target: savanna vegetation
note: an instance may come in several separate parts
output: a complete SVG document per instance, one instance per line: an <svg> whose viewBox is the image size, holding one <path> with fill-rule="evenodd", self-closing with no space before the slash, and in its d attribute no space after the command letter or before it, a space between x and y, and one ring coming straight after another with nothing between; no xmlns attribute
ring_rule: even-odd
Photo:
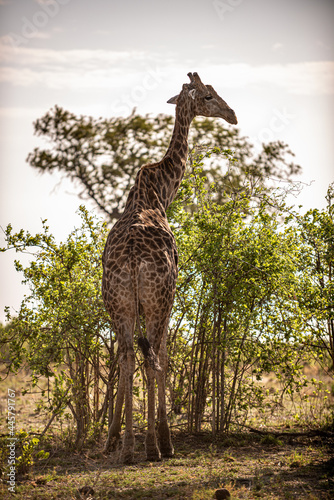
<svg viewBox="0 0 334 500"><path fill-rule="evenodd" d="M117 452L107 457L102 452L108 424L112 418L118 381L117 342L101 298L101 256L110 223L120 215L138 167L163 155L172 127L172 118L161 115L154 119L137 115L108 120L79 117L56 107L35 123L36 133L50 140L50 149L37 149L27 157L31 166L41 171L59 170L80 185L82 197L92 199L103 219L80 206L81 225L62 242L57 242L44 219L40 233L33 235L23 229L15 231L9 223L5 230L6 250L32 254L29 264L23 265L18 258L14 263L30 290L15 315L8 306L6 326L1 327L2 386L2 432L3 492L7 495L8 437L16 437L17 492L28 498L144 498L212 498L216 488L225 484L233 498L331 498L334 489L330 477L333 461L329 446L333 444L334 286L334 189L329 185L326 209L313 209L302 215L286 204L289 191L297 188L294 178L300 171L285 143L264 144L261 151L255 153L247 138L240 137L238 129L225 128L218 121L196 120L191 131L189 165L177 197L169 209L168 217L176 238L180 257L178 288L169 328L168 410L177 456L157 465L141 463L146 422L146 383L142 357L138 351L134 390L138 466L122 468L115 463ZM15 434L8 434L7 387L15 392Z"/></svg>

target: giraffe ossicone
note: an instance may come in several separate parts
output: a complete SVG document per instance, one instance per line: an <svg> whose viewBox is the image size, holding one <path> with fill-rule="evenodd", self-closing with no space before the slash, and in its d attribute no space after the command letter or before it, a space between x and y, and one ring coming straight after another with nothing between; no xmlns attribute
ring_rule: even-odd
<svg viewBox="0 0 334 500"><path fill-rule="evenodd" d="M190 125L195 116L221 117L231 124L237 124L236 114L210 85L204 85L197 73L188 73L190 83L184 84L180 93L167 101L176 105L175 125L169 147L161 161L143 166L137 174L134 185L130 191L124 211L109 233L103 255L103 269L102 292L105 306L110 315L118 343L120 375L116 402L112 421L109 428L105 451L109 451L120 436L123 405L125 401L125 429L120 457L122 463L131 463L134 459L133 402L133 376L135 368L134 335L137 325L139 345L143 353L147 379L148 411L147 416L146 455L148 460L160 460L161 456L170 457L174 452L167 420L166 401L167 347L166 349L168 325L174 299L178 269L178 255L174 237L167 220L166 210L176 196L185 171L188 154L188 135ZM155 379L158 386L158 438L155 429L156 404L155 397ZM144 316L146 329L145 337L141 331L140 312Z"/></svg>

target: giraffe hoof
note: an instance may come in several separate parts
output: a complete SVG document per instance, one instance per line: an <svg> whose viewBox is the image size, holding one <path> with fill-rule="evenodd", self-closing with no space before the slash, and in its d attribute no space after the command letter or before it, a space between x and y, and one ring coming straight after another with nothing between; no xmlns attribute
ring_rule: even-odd
<svg viewBox="0 0 334 500"><path fill-rule="evenodd" d="M134 458L133 454L122 454L120 458L119 462L126 465L129 465L134 463Z"/></svg>
<svg viewBox="0 0 334 500"><path fill-rule="evenodd" d="M163 436L162 440L160 435L159 446L161 453L164 458L172 458L174 455L174 448L170 438L169 431L167 436Z"/></svg>
<svg viewBox="0 0 334 500"><path fill-rule="evenodd" d="M146 461L153 462L158 462L162 460L161 455L160 453L156 454L147 455Z"/></svg>
<svg viewBox="0 0 334 500"><path fill-rule="evenodd" d="M104 453L116 452L120 444L120 440L119 436L113 436L110 440L108 437L108 440L103 450Z"/></svg>
<svg viewBox="0 0 334 500"><path fill-rule="evenodd" d="M162 451L162 456L165 458L170 458L174 457L174 450L170 450L168 451Z"/></svg>
<svg viewBox="0 0 334 500"><path fill-rule="evenodd" d="M146 460L149 461L153 462L154 461L161 461L161 454L159 449L158 446L146 446Z"/></svg>

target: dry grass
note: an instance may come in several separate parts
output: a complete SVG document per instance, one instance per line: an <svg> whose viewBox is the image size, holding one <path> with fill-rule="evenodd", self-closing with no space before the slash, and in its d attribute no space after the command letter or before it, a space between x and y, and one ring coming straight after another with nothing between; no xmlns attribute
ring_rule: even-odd
<svg viewBox="0 0 334 500"><path fill-rule="evenodd" d="M268 406L252 412L248 421L250 425L267 429L314 428L325 426L332 421L333 416L334 398L334 382L332 377L326 373L317 365L304 365L303 374L308 381L308 385L293 393L283 390L283 383L276 378L272 373L262 379L261 383L266 389L268 393Z"/></svg>
<svg viewBox="0 0 334 500"><path fill-rule="evenodd" d="M96 449L87 449L81 454L64 450L53 451L46 463L37 465L27 477L22 478L17 487L18 498L50 500L56 498L71 499L84 498L78 491L87 485L94 490L94 499L168 499L211 499L216 489L223 486L229 490L233 499L332 499L334 494L334 484L333 475L334 457L332 453L333 438L308 437L272 439L270 442L262 437L248 434L231 435L227 438L213 441L209 434L190 435L178 433L173 435L176 452L175 458L156 463L145 462L143 435L137 435L136 462L131 466L119 466L115 461L115 455L105 456ZM2 493L6 494L6 486L2 484Z"/></svg>
<svg viewBox="0 0 334 500"><path fill-rule="evenodd" d="M213 439L209 432L193 435L177 432L172 435L176 452L175 458L156 463L145 462L144 435L140 432L136 437L135 465L131 466L118 466L116 452L106 457L102 452L102 443L90 443L80 454L73 450L62 432L63 423L59 422L52 426L53 435L42 443L42 448L50 453L49 458L35 463L26 475L17 478L16 497L28 500L75 499L82 498L101 499L192 499L196 500L213 498L216 488L225 487L230 491L232 499L304 499L313 500L334 498L334 454L334 433L296 436L296 431L307 430L307 419L313 417L313 423L323 423L326 419L333 399L332 382L314 367L305 367L308 377L320 381L322 385L321 393L313 394L308 387L300 394L294 396L286 395L281 405L253 415L249 423L255 427L287 434L282 436L274 434L235 433ZM0 425L4 447L7 437L6 411L7 407L7 387L16 389L16 428L41 432L51 415L36 415L34 408L40 396L36 388L33 395L22 395L29 387L29 374L22 372L19 377L11 375L2 385L0 404ZM271 394L278 389L277 380L270 376L263 381ZM5 481L0 486L0 498L10 498ZM79 492L85 486L92 488L90 497ZM328 397L326 406L322 399L326 393Z"/></svg>

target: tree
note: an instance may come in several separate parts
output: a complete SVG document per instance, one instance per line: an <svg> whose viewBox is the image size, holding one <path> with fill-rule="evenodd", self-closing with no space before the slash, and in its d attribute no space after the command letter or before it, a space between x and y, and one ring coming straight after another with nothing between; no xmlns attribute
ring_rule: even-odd
<svg viewBox="0 0 334 500"><path fill-rule="evenodd" d="M301 284L298 299L300 306L303 310L306 321L306 328L309 336L307 345L310 350L330 371L334 371L334 251L334 207L332 203L334 196L334 184L330 184L326 197L327 206L324 210L314 209L309 210L304 216L297 218L297 228L300 238L303 242L299 263L300 280Z"/></svg>
<svg viewBox="0 0 334 500"><path fill-rule="evenodd" d="M154 118L133 113L125 118L95 119L91 117L79 116L56 106L34 123L35 133L47 139L50 143L50 149L35 148L29 155L27 160L31 166L42 172L60 171L80 186L82 197L93 200L95 204L109 220L117 219L122 212L137 171L144 164L158 160L164 155L171 137L174 121L173 117L160 114ZM196 145L208 149L214 147L233 150L233 156L240 169L226 172L229 160L222 161L219 157L211 158L205 163L202 174L208 179L208 187L212 182L216 183L215 201L222 203L225 199L226 193L240 188L249 174L260 184L270 186L269 177L288 179L300 172L301 168L293 163L291 150L282 142L265 144L259 154L253 154L253 148L247 138L241 137L238 128L227 128L220 121L204 118L194 120L190 131L189 142L191 151Z"/></svg>
<svg viewBox="0 0 334 500"><path fill-rule="evenodd" d="M103 424L111 404L112 409L115 380L117 373L114 344L109 317L104 309L101 291L102 268L101 257L106 236L106 227L89 215L85 208L80 207L82 226L69 235L66 242L57 244L44 219L42 232L34 236L23 230L14 234L11 225L7 226L5 234L7 243L7 249L14 249L19 252L33 252L34 258L25 269L19 261L15 262L16 270L24 274L24 283L29 284L31 293L23 299L18 315L12 318L7 309L7 318L10 322L9 327L2 331L1 345L5 345L7 370L16 372L24 363L30 368L34 386L38 386L41 376L53 381L49 394L42 391L41 407L54 416L64 413L66 409L70 411L76 425L76 447L81 447L92 424Z"/></svg>
<svg viewBox="0 0 334 500"><path fill-rule="evenodd" d="M333 222L332 191L328 195L329 204L326 211L311 210L303 217L291 215L282 198L270 193L249 173L238 189L229 189L229 181L237 167L230 167L231 176L222 178L223 205L217 201L215 185L209 184L202 171L205 165L226 159L231 162L230 149L218 153L216 149L192 158L193 162L182 183L179 194L167 211L176 238L180 257L180 271L176 298L171 319L168 346L170 359L168 380L171 407L176 414L185 413L189 431L200 431L205 419L210 419L213 432L228 432L233 424L244 424L253 410L261 412L279 403L284 394L298 392L306 382L302 375L303 363L312 356L323 357L324 348L332 356L333 334ZM10 371L17 371L25 362L30 369L36 386L42 376L53 380L49 393L43 392L42 406L52 414L51 420L66 411L71 414L76 426L76 446L81 447L91 429L101 430L108 413L111 420L118 376L114 336L101 297L101 256L107 231L106 225L91 216L81 207L82 226L71 233L64 243L57 243L43 220L43 232L34 236L23 230L14 233L10 224L6 230L7 249L33 252L34 258L25 269L17 260L16 266L30 286L31 294L23 300L17 318L8 314L9 326L1 329L0 350ZM145 425L145 375L140 364L133 390L144 418L137 414L141 424ZM281 379L282 391L271 396L261 382L263 375L273 372Z"/></svg>
<svg viewBox="0 0 334 500"><path fill-rule="evenodd" d="M301 244L293 227L282 227L281 220L288 216L283 202L271 213L266 205L278 202L265 194L261 186L254 187L251 175L243 189L232 193L223 205L218 204L207 188L201 171L203 164L201 155L194 164L191 172L182 184L180 198L187 199L190 205L196 197L196 211L191 213L184 209L181 200L174 202L169 213L180 254L180 272L176 302L172 318L172 334L170 338L170 351L175 363L174 378L170 383L174 407L182 405L187 408L187 422L190 431L199 431L211 405L212 432L228 431L232 423L244 423L252 409L263 410L269 403L265 387L259 382L265 373L274 372L281 378L285 391L299 390L305 382L302 375L304 352L301 348L305 339L302 312L295 300L299 287L298 267ZM251 204L254 196L262 200L258 205Z"/></svg>

